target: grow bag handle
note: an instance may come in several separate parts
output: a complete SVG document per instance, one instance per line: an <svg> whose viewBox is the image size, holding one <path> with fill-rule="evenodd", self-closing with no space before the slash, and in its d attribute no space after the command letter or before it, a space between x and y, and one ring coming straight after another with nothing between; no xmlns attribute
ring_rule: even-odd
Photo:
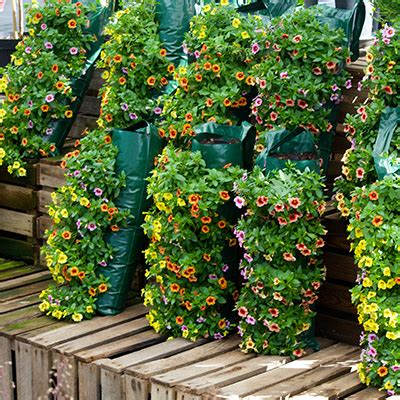
<svg viewBox="0 0 400 400"><path fill-rule="evenodd" d="M302 127L298 127L291 131L290 131L280 139L277 143L272 146L271 145L267 145L267 151L271 151L275 150L287 142L291 140L297 136L304 131L306 130ZM276 135L276 133L280 133L282 131L276 131L271 133L272 135ZM270 141L271 144L274 141Z"/></svg>

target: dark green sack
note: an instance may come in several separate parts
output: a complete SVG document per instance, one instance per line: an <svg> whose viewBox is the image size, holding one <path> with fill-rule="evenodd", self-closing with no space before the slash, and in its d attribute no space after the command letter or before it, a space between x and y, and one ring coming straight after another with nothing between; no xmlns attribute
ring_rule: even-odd
<svg viewBox="0 0 400 400"><path fill-rule="evenodd" d="M345 34L345 41L344 45L350 49L351 55L351 60L354 61L359 58L359 41L365 20L366 12L365 5L363 0L356 0L353 8L349 10L345 9L339 9L323 5L318 5L318 17L321 23L328 24L333 29L337 29L342 28Z"/></svg>
<svg viewBox="0 0 400 400"><path fill-rule="evenodd" d="M199 125L194 128L196 135L192 142L192 151L200 151L204 160L208 168L220 168L229 163L235 166L243 167L247 169L251 169L252 163L256 132L254 127L249 123L245 121L240 125L236 126L224 125L211 122Z"/></svg>
<svg viewBox="0 0 400 400"><path fill-rule="evenodd" d="M394 175L400 175L400 154L398 154L396 150L400 150L400 107L395 108L387 107L381 115L378 134L374 147L372 155L374 160L375 168L379 179L383 179L385 176ZM397 140L393 154L389 154L394 140Z"/></svg>
<svg viewBox="0 0 400 400"><path fill-rule="evenodd" d="M297 5L297 0L257 0L249 4L244 5L240 5L237 10L242 13L251 14L258 14L267 17L269 20L273 18L278 17L284 14L289 11ZM239 0L236 0L238 4L243 4L243 1Z"/></svg>
<svg viewBox="0 0 400 400"><path fill-rule="evenodd" d="M107 292L99 296L97 303L97 312L102 315L114 315L122 311L125 307L137 262L144 244L144 234L141 226L144 220L143 213L150 206L146 194L147 178L154 167L154 157L161 152L163 143L155 126L147 123L141 123L128 130L119 130L115 129L112 131L113 143L119 150L116 163L116 169L117 173L124 171L126 175L126 185L115 202L117 207L121 210L129 210L132 217L127 219L127 225L117 232L109 233L106 240L114 249L113 258L107 266L99 268L98 273L109 279L110 288Z"/></svg>
<svg viewBox="0 0 400 400"><path fill-rule="evenodd" d="M296 128L292 132L284 129L267 132L267 143L265 148L261 154L256 158L256 164L262 168L265 174L273 170L280 170L285 168L288 161L294 163L299 170L303 171L307 168L310 170L320 173L320 165L318 152L313 135L308 131L301 128ZM310 159L301 159L301 155L306 153L311 155Z"/></svg>
<svg viewBox="0 0 400 400"><path fill-rule="evenodd" d="M189 31L189 26L190 20L195 14L195 0L158 0L156 6L156 14L159 25L159 35L162 43L167 51L167 58L176 65L178 65L186 59L182 46L185 33Z"/></svg>

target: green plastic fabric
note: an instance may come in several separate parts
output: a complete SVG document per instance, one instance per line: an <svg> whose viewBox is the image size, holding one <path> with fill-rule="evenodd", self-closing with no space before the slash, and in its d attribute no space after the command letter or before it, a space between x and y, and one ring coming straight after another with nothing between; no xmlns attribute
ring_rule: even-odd
<svg viewBox="0 0 400 400"><path fill-rule="evenodd" d="M60 152L67 136L76 118L83 101L93 75L96 61L100 53L104 39L102 32L113 10L114 5L114 1L109 1L108 6L98 6L94 11L89 14L89 19L90 23L86 33L96 36L96 41L91 46L87 53L87 59L83 73L80 77L73 79L71 84L74 100L70 105L70 110L73 111L73 117L69 119L63 119L51 122L50 126L53 130L52 134L44 138L45 141L55 144L58 152ZM87 0L82 2L89 5L94 0Z"/></svg>
<svg viewBox="0 0 400 400"><path fill-rule="evenodd" d="M211 122L196 126L194 129L196 135L192 142L192 151L200 151L204 160L208 168L221 168L230 163L235 166L239 166L248 169L252 167L253 150L255 142L256 132L254 127L249 123L245 121L240 125L234 126L219 124ZM214 139L217 143L200 143L208 139Z"/></svg>
<svg viewBox="0 0 400 400"><path fill-rule="evenodd" d="M177 66L186 59L182 46L185 33L189 31L189 26L190 20L195 14L195 0L158 0L156 6L156 16L159 23L159 36L167 52L167 58Z"/></svg>
<svg viewBox="0 0 400 400"><path fill-rule="evenodd" d="M269 20L273 18L278 17L284 14L289 11L297 5L297 0L257 0L249 4L243 5L238 7L238 12L249 14L257 14L268 18ZM240 0L236 2L240 3Z"/></svg>
<svg viewBox="0 0 400 400"><path fill-rule="evenodd" d="M306 169L320 173L319 156L315 159L309 160L282 159L272 156L274 153L283 154L287 154L316 153L318 154L313 135L308 131L301 128L297 128L292 131L285 130L285 129L273 131L267 133L267 141L266 146L262 153L256 158L256 165L260 166L266 175L273 170L277 170L284 169L288 161L294 163L299 170L303 171Z"/></svg>
<svg viewBox="0 0 400 400"><path fill-rule="evenodd" d="M122 190L115 203L120 210L129 210L132 217L127 219L126 226L121 228L119 232L110 232L105 240L114 248L113 258L106 267L101 267L98 272L108 279L110 286L108 291L98 297L97 304L97 312L102 315L114 315L119 313L124 309L140 253L143 247L145 237L141 225L144 219L143 214L149 207L149 201L146 194L147 178L154 167L154 159L161 151L163 143L155 126L147 123L142 123L130 130L122 130L114 129L112 133L113 143L119 150L116 162L116 173L124 172L126 176L126 185Z"/></svg>
<svg viewBox="0 0 400 400"><path fill-rule="evenodd" d="M359 41L365 20L366 10L363 0L356 0L354 7L350 10L333 8L326 5L318 5L318 17L321 23L328 24L333 29L337 29L342 28L345 34L345 46L349 47L351 54L351 60L354 61L359 58Z"/></svg>
<svg viewBox="0 0 400 400"><path fill-rule="evenodd" d="M400 175L400 159L394 154L389 154L390 150L391 144L395 136L400 134L399 130L400 118L400 107L393 108L388 106L381 115L378 134L374 147L372 155L374 160L375 169L380 180L391 175Z"/></svg>

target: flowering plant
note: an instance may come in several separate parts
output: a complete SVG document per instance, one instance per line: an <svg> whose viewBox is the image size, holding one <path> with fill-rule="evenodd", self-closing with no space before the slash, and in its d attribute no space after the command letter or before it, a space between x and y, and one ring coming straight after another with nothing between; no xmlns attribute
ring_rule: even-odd
<svg viewBox="0 0 400 400"><path fill-rule="evenodd" d="M314 8L300 9L279 19L272 20L270 28L257 45L260 50L259 55L259 62L252 67L251 74L257 77L256 83L259 94L252 103L252 113L255 118L258 130L262 132L280 127L291 130L300 126L305 128L313 133L328 132L333 128L328 119L331 112L330 105L339 103L341 99L343 86L350 87L351 83L346 72L342 68L345 61L350 62L348 50L342 47L344 36L342 30L333 30L318 21ZM262 136L259 144L265 144ZM263 147L258 145L258 150L262 151Z"/></svg>
<svg viewBox="0 0 400 400"><path fill-rule="evenodd" d="M86 59L85 55L91 43L96 39L85 32L88 24L88 13L92 8L79 2L73 3L67 0L50 0L41 5L33 4L28 11L27 24L30 33L17 46L11 62L5 70L3 80L6 84L5 90L6 98L0 106L0 165L5 162L9 173L24 177L26 160L41 156L46 156L56 148L45 138L53 133L50 123L56 120L74 117L69 105L73 99L71 86L73 79L82 75Z"/></svg>
<svg viewBox="0 0 400 400"><path fill-rule="evenodd" d="M159 158L158 163L149 181L148 192L154 199L154 205L146 215L143 227L151 241L144 254L149 267L146 273L148 281L143 291L145 305L151 307L148 317L150 324L157 332L166 333L172 336L182 336L191 340L203 337L223 338L232 326L223 307L233 295L234 285L228 276L230 268L222 254L224 249L235 246L236 240L233 236L231 223L225 214L223 206L229 201L233 181L241 175L241 170L235 167L219 170L206 168L200 152L192 152L180 151L168 146Z"/></svg>
<svg viewBox="0 0 400 400"><path fill-rule="evenodd" d="M360 284L352 289L352 298L357 307L359 318L359 322L363 325L364 333L361 338L361 344L363 348L361 362L358 367L360 378L364 383L388 390L389 395L400 394L400 358L399 349L400 331L398 326L400 319L400 309L397 298L400 294L400 273L399 269L400 235L399 225L400 221L399 202L400 180L399 176L390 178L356 189L354 193L350 223L348 227L351 245L359 271L357 282Z"/></svg>
<svg viewBox="0 0 400 400"><path fill-rule="evenodd" d="M345 203L354 188L375 182L377 178L372 156L372 152L378 132L380 118L386 106L396 107L398 103L398 96L400 84L399 75L399 54L400 50L398 36L400 25L396 23L394 27L385 26L375 39L374 44L369 50L366 56L368 63L363 83L370 91L368 104L358 106L356 114L347 116L344 126L344 131L352 145L350 149L346 151L342 160L344 164L342 170L342 175L335 183L336 198L338 202L338 206L343 216L348 216L350 212L350 205ZM390 153L400 149L400 135L395 133L392 138Z"/></svg>
<svg viewBox="0 0 400 400"><path fill-rule="evenodd" d="M317 293L325 274L321 259L324 230L320 217L325 209L321 177L315 172L297 170L291 163L287 169L279 171L273 171L266 178L258 166L250 175L245 174L237 183L235 202L236 206L247 211L234 230L240 245L245 252L241 265L241 273L245 280L236 308L241 319L239 330L242 340L241 348L246 352L251 351L268 354L287 354L297 357L302 355L307 344L307 335L301 334L310 328L314 314L310 307L318 298Z"/></svg>
<svg viewBox="0 0 400 400"><path fill-rule="evenodd" d="M180 86L175 93L164 97L163 102L163 117L159 131L161 136L169 138L178 144L187 143L194 134L193 127L204 122L213 121L223 124L232 124L246 118L248 113L239 114L249 102L248 93L254 84L254 78L250 75L249 70L254 58L248 55L245 50L251 47L262 26L261 20L257 17L240 15L232 6L220 4L221 5L206 5L203 9L203 13L192 19L190 31L186 36L184 47L194 58L194 62L186 67L182 66L175 71L174 77ZM254 53L258 52L254 46Z"/></svg>
<svg viewBox="0 0 400 400"><path fill-rule="evenodd" d="M168 83L170 72L174 65L168 63L166 50L164 49L157 33L158 25L154 17L156 0L149 0L127 4L125 9L118 11L105 29L105 33L113 38L105 43L97 67L106 69L103 75L106 85L99 91L102 97L101 110L101 117L98 121L99 128L117 126L121 128L127 127L133 123L144 119L148 120L158 116L161 112L161 108L157 106L157 96Z"/></svg>

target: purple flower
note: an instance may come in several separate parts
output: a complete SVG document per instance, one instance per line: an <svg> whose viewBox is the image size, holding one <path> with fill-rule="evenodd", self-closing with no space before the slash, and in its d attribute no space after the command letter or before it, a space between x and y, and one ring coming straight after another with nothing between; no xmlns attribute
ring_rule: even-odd
<svg viewBox="0 0 400 400"><path fill-rule="evenodd" d="M245 204L245 199L241 197L237 196L234 199L235 204L237 208L241 209Z"/></svg>
<svg viewBox="0 0 400 400"><path fill-rule="evenodd" d="M33 105L33 101L31 100L30 99L27 103L29 107L32 107Z"/></svg>
<svg viewBox="0 0 400 400"><path fill-rule="evenodd" d="M288 73L289 72L285 71L280 73L280 77L281 79L285 79L289 77Z"/></svg>
<svg viewBox="0 0 400 400"><path fill-rule="evenodd" d="M49 49L53 49L53 47L52 43L48 42L45 42L44 46L46 47L44 48L51 50Z"/></svg>
<svg viewBox="0 0 400 400"><path fill-rule="evenodd" d="M41 24L41 29L44 30L48 29L47 28L47 25L44 23Z"/></svg>
<svg viewBox="0 0 400 400"><path fill-rule="evenodd" d="M27 48L26 46L25 52L28 54L30 54L32 50L32 48L28 46Z"/></svg>
<svg viewBox="0 0 400 400"><path fill-rule="evenodd" d="M209 279L214 280L216 280L218 277L214 274L210 274L209 277Z"/></svg>
<svg viewBox="0 0 400 400"><path fill-rule="evenodd" d="M82 182L81 183L80 185L82 189L86 191L87 189L87 185Z"/></svg>
<svg viewBox="0 0 400 400"><path fill-rule="evenodd" d="M138 119L137 115L135 113L131 113L130 112L129 117L131 120L135 120Z"/></svg>
<svg viewBox="0 0 400 400"><path fill-rule="evenodd" d="M71 55L75 55L78 54L78 48L74 47L71 47L69 50L69 51Z"/></svg>
<svg viewBox="0 0 400 400"><path fill-rule="evenodd" d="M203 317L199 317L196 321L198 323L202 323L206 321L207 320Z"/></svg>
<svg viewBox="0 0 400 400"><path fill-rule="evenodd" d="M371 346L368 351L367 354L373 357L376 357L377 353L376 349L375 348Z"/></svg>
<svg viewBox="0 0 400 400"><path fill-rule="evenodd" d="M28 123L28 128L32 129L34 125L32 120L29 120Z"/></svg>
<svg viewBox="0 0 400 400"><path fill-rule="evenodd" d="M259 97L258 97L254 99L254 105L257 107L261 106L263 102L261 98Z"/></svg>
<svg viewBox="0 0 400 400"><path fill-rule="evenodd" d="M97 196L101 196L103 194L103 190L99 188L96 187L94 190L94 194Z"/></svg>
<svg viewBox="0 0 400 400"><path fill-rule="evenodd" d="M51 295L48 295L48 300L51 304L53 300L53 299Z"/></svg>
<svg viewBox="0 0 400 400"><path fill-rule="evenodd" d="M391 39L390 39L386 37L387 38L383 38L382 41L387 45L389 45L391 43Z"/></svg>
<svg viewBox="0 0 400 400"><path fill-rule="evenodd" d="M77 229L80 229L81 225L81 221L79 218L76 223Z"/></svg>
<svg viewBox="0 0 400 400"><path fill-rule="evenodd" d="M259 52L260 48L261 47L257 44L259 43L256 43L252 44L251 50L253 54L255 54Z"/></svg>
<svg viewBox="0 0 400 400"><path fill-rule="evenodd" d="M51 103L53 100L54 102L54 95L52 94L48 94L47 96L46 94L45 100L46 102Z"/></svg>
<svg viewBox="0 0 400 400"><path fill-rule="evenodd" d="M400 370L400 365L394 365L390 368L395 372L396 372Z"/></svg>
<svg viewBox="0 0 400 400"><path fill-rule="evenodd" d="M241 338L243 336L243 332L241 327L240 326L236 327L238 328L238 333Z"/></svg>
<svg viewBox="0 0 400 400"><path fill-rule="evenodd" d="M224 336L219 332L218 332L214 334L214 339L216 340L220 340L224 338Z"/></svg>
<svg viewBox="0 0 400 400"><path fill-rule="evenodd" d="M121 70L124 74L128 74L128 69L126 67L122 67Z"/></svg>
<svg viewBox="0 0 400 400"><path fill-rule="evenodd" d="M46 135L48 136L52 134L53 132L53 128L47 128L46 131Z"/></svg>
<svg viewBox="0 0 400 400"><path fill-rule="evenodd" d="M244 256L244 257L247 261L247 262L251 263L253 260L253 259L249 254L245 253Z"/></svg>
<svg viewBox="0 0 400 400"><path fill-rule="evenodd" d="M181 330L183 331L187 331L188 329L188 327L184 325L182 325Z"/></svg>
<svg viewBox="0 0 400 400"><path fill-rule="evenodd" d="M162 301L163 299L164 304L168 304L168 298L167 300L166 296L162 296Z"/></svg>
<svg viewBox="0 0 400 400"><path fill-rule="evenodd" d="M359 91L361 91L363 87L363 86L362 82L358 82L357 89Z"/></svg>
<svg viewBox="0 0 400 400"><path fill-rule="evenodd" d="M351 79L350 79L346 81L345 85L346 89L348 89L352 88L352 83Z"/></svg>
<svg viewBox="0 0 400 400"><path fill-rule="evenodd" d="M160 115L162 112L162 108L158 107L155 107L154 110L153 110L156 115Z"/></svg>
<svg viewBox="0 0 400 400"><path fill-rule="evenodd" d="M80 176L81 173L80 170L76 170L73 172L73 176L76 177Z"/></svg>
<svg viewBox="0 0 400 400"><path fill-rule="evenodd" d="M334 83L331 88L333 92L336 92L339 88L336 83L335 85Z"/></svg>
<svg viewBox="0 0 400 400"><path fill-rule="evenodd" d="M370 343L376 340L377 340L378 336L377 338L377 335L373 334L369 334L368 337L368 342Z"/></svg>
<svg viewBox="0 0 400 400"><path fill-rule="evenodd" d="M229 265L226 264L222 267L222 271L225 272L229 270Z"/></svg>
<svg viewBox="0 0 400 400"><path fill-rule="evenodd" d="M246 318L246 322L251 325L255 325L256 321L255 318L249 315Z"/></svg>
<svg viewBox="0 0 400 400"><path fill-rule="evenodd" d="M243 180L241 181L246 181L247 179L247 175L248 177L247 173L245 173L243 174L241 179Z"/></svg>
<svg viewBox="0 0 400 400"><path fill-rule="evenodd" d="M200 57L200 53L197 49L194 53L195 58L198 59Z"/></svg>
<svg viewBox="0 0 400 400"><path fill-rule="evenodd" d="M339 96L336 94L332 94L334 95L331 95L330 99L331 101L335 101L338 100Z"/></svg>
<svg viewBox="0 0 400 400"><path fill-rule="evenodd" d="M130 106L126 103L124 103L121 105L121 109L124 111L127 111L129 107Z"/></svg>
<svg viewBox="0 0 400 400"><path fill-rule="evenodd" d="M92 222L88 224L87 227L90 231L93 231L97 229L97 227L95 223Z"/></svg>
<svg viewBox="0 0 400 400"><path fill-rule="evenodd" d="M101 267L106 267L108 265L106 261L103 260L98 263Z"/></svg>

